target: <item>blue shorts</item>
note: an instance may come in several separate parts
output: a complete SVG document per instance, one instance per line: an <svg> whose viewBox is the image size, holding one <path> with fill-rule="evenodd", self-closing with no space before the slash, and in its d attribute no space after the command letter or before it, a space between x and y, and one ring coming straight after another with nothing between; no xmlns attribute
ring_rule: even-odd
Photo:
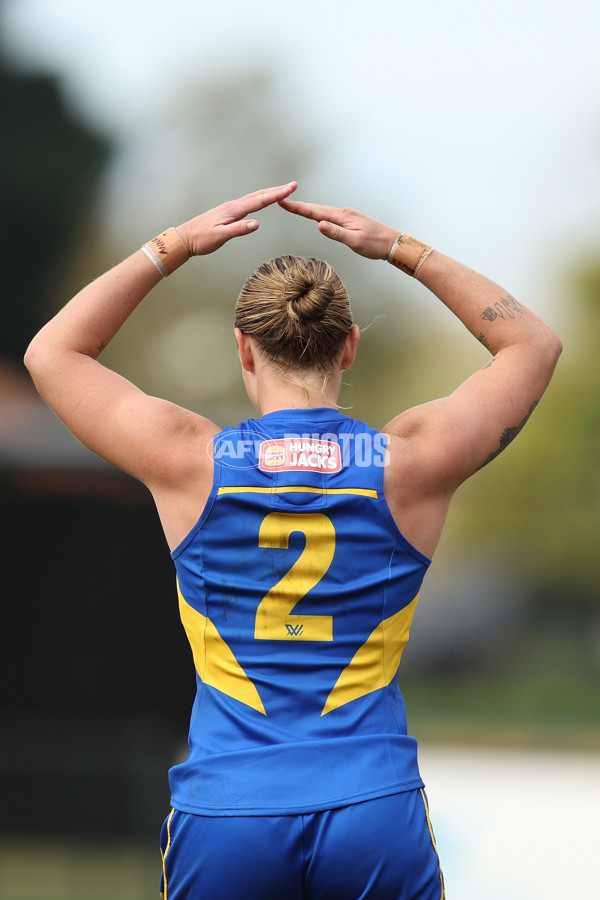
<svg viewBox="0 0 600 900"><path fill-rule="evenodd" d="M444 887L424 790L413 790L317 813L280 816L210 817L172 811L163 826L161 837L163 864L161 897L166 900L330 900L444 900Z"/></svg>

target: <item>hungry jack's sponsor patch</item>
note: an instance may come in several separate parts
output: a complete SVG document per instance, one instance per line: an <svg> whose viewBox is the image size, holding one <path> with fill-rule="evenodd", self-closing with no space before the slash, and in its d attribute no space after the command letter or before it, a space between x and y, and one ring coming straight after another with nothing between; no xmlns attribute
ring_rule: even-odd
<svg viewBox="0 0 600 900"><path fill-rule="evenodd" d="M294 471L330 473L339 472L342 467L340 444L331 441L309 440L301 438L283 438L262 441L259 450L259 469L263 471Z"/></svg>

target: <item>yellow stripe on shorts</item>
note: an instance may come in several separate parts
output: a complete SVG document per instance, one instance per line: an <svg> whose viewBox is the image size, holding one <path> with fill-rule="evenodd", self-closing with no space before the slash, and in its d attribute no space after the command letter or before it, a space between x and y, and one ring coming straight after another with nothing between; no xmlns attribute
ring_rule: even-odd
<svg viewBox="0 0 600 900"><path fill-rule="evenodd" d="M429 814L429 809L427 799L424 791L421 787L420 792L424 806L428 828L431 838L432 844L438 858L438 863L440 883L440 900L445 900L445 889L443 875L440 864L434 833Z"/></svg>
<svg viewBox="0 0 600 900"><path fill-rule="evenodd" d="M167 844L164 853L163 853L161 848L164 893L160 893L161 900L168 900L168 887L166 871L166 859L170 849L171 843L171 833L170 828L172 819L175 812L174 807L171 811L167 821L167 837L168 835Z"/></svg>

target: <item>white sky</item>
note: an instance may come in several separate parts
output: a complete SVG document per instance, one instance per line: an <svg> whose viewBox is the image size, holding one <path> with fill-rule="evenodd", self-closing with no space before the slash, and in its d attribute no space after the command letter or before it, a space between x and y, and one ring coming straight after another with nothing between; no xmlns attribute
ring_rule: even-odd
<svg viewBox="0 0 600 900"><path fill-rule="evenodd" d="M502 5L473 0L431 0L427 3L306 0L296 5L267 0L205 4L184 0L107 0L95 4L72 0L5 0L5 33L12 57L62 75L72 101L86 116L126 140L160 127L161 113L186 82L271 66L294 125L323 148L299 197L354 207L415 234L495 278L537 309L558 301L555 281L580 252L598 247L600 216L600 4L595 0L571 0L570 4L552 5L545 0L506 0ZM259 187L248 171L248 191Z"/></svg>

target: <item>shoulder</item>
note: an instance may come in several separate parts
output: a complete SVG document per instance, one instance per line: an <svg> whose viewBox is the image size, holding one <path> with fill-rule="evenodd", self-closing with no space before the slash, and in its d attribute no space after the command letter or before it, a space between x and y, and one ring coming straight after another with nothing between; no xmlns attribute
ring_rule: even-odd
<svg viewBox="0 0 600 900"><path fill-rule="evenodd" d="M154 406L153 429L155 433L160 433L161 439L155 443L154 454L147 480L148 487L178 485L196 477L204 471L212 471L212 448L214 435L221 430L216 424L199 414L165 401L159 401Z"/></svg>
<svg viewBox="0 0 600 900"><path fill-rule="evenodd" d="M384 489L385 497L395 522L406 539L428 557L432 557L440 538L443 526L454 491L454 486L448 478L442 443L435 436L435 426L432 422L436 415L435 402L408 410L383 428L382 432L388 436L388 461L384 474Z"/></svg>
<svg viewBox="0 0 600 900"><path fill-rule="evenodd" d="M408 409L394 418L382 428L382 433L387 435L390 454L390 466L393 471L400 471L409 466L414 476L421 475L425 478L434 476L436 448L439 433L436 425L438 400Z"/></svg>
<svg viewBox="0 0 600 900"><path fill-rule="evenodd" d="M163 426L164 439L151 467L151 474L146 483L153 496L170 550L174 549L189 532L201 515L211 491L213 480L213 448L214 438L221 430L215 423L193 412L168 404L161 411L157 410L157 427Z"/></svg>

